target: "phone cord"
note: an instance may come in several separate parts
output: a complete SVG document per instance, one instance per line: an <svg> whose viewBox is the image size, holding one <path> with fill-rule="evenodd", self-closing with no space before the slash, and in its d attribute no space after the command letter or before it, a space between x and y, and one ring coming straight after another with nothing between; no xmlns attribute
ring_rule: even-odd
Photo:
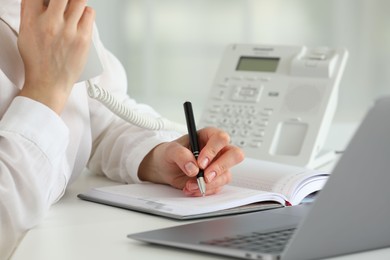
<svg viewBox="0 0 390 260"><path fill-rule="evenodd" d="M154 117L136 112L128 106L120 102L110 93L106 90L94 84L89 80L87 80L87 84L88 88L87 91L89 96L99 101L115 114L124 120L139 127L146 129L153 130L174 130L185 134L186 130L185 125L174 122L161 117Z"/></svg>

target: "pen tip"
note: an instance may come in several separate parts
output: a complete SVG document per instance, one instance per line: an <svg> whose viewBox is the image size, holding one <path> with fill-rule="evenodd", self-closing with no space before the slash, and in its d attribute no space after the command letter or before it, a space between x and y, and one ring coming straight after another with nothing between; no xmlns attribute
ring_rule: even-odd
<svg viewBox="0 0 390 260"><path fill-rule="evenodd" d="M203 197L206 195L206 185L203 177L199 177L198 179L197 177L197 181L198 183L199 189Z"/></svg>

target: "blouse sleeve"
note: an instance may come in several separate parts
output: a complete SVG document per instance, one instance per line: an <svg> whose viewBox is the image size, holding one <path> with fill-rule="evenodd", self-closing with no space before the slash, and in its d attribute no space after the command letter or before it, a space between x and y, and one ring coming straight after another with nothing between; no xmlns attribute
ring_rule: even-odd
<svg viewBox="0 0 390 260"><path fill-rule="evenodd" d="M0 121L0 235L0 259L6 259L27 230L39 223L49 208L64 192L70 170L66 168L65 152L68 142L68 129L60 118L52 110L38 102L22 97L16 97L12 102Z"/></svg>

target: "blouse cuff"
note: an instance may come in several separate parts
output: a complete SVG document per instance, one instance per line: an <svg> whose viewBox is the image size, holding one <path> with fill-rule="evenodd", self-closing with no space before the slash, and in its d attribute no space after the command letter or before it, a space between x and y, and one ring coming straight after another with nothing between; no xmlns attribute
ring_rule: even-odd
<svg viewBox="0 0 390 260"><path fill-rule="evenodd" d="M10 133L19 135L37 145L48 158L52 162L57 159L59 155L65 152L69 139L69 130L61 118L52 110L43 104L41 103L26 97L17 96L12 102L8 109L0 121L0 131L5 131Z"/></svg>

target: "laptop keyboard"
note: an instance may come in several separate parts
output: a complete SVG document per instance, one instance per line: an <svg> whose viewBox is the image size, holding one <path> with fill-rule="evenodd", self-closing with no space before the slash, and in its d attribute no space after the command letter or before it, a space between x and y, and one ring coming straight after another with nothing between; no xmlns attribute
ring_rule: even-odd
<svg viewBox="0 0 390 260"><path fill-rule="evenodd" d="M218 239L209 240L200 242L202 244L210 245L229 248L241 249L251 251L267 253L281 253L294 232L295 228L288 228L290 229L279 230L266 233L252 232L248 234L222 238Z"/></svg>

